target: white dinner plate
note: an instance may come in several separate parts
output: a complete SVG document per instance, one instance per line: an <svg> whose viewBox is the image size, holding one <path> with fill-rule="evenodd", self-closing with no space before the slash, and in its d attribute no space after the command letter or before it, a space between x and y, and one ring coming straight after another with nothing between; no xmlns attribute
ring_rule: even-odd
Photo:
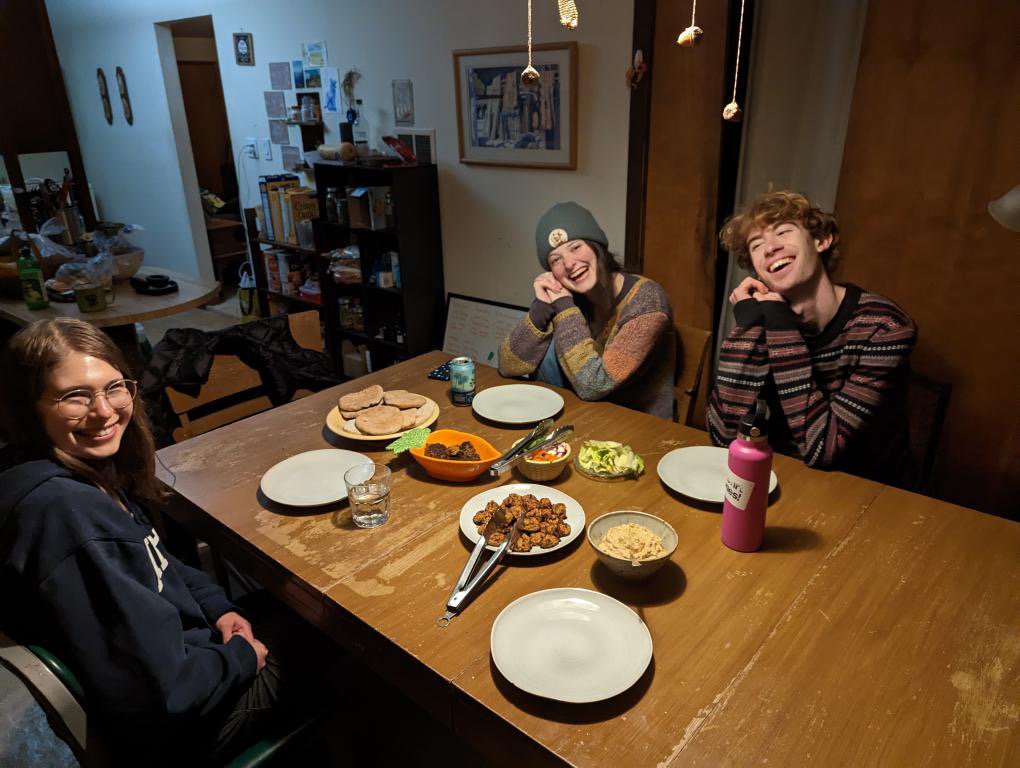
<svg viewBox="0 0 1020 768"><path fill-rule="evenodd" d="M708 446L689 446L670 451L658 462L657 473L662 482L673 490L688 497L707 502L722 503L724 499L724 491L728 468L728 452L727 448ZM773 470L770 475L769 493L773 492L778 484L778 478Z"/></svg>
<svg viewBox="0 0 1020 768"><path fill-rule="evenodd" d="M600 701L622 693L640 679L652 659L652 639L646 626L639 616L624 604L602 593L579 588L556 588L531 593L512 602L495 618L490 635L491 656L500 673L515 686L532 694L564 702L581 703Z"/></svg>
<svg viewBox="0 0 1020 768"><path fill-rule="evenodd" d="M527 424L536 422L555 416L564 406L564 399L553 390L535 385L523 384L512 384L493 387L478 392L473 399L472 408L477 415L492 421L511 424Z"/></svg>
<svg viewBox="0 0 1020 768"><path fill-rule="evenodd" d="M585 513L580 504L570 496L554 488L530 483L517 483L500 486L480 492L469 500L462 508L460 516L460 529L472 544L476 544L480 536L472 519L475 513L484 509L488 502L493 501L499 504L511 493L522 495L532 494L539 499L546 497L554 504L565 503L567 512L566 521L571 526L571 532L560 540L555 546L545 549L534 547L529 552L518 552L508 551L506 555L523 556L533 556L556 551L565 547L582 533L585 527ZM496 547L486 546L491 551Z"/></svg>
<svg viewBox="0 0 1020 768"><path fill-rule="evenodd" d="M264 495L271 500L284 505L301 507L322 505L347 499L347 492L343 477L348 468L360 464L371 463L371 459L363 454L347 450L330 448L305 452L291 457L273 466L262 476L260 487Z"/></svg>

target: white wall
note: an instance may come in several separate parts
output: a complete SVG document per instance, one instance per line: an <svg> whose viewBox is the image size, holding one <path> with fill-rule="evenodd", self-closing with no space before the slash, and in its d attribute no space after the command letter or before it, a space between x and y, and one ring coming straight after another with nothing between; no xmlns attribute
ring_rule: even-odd
<svg viewBox="0 0 1020 768"><path fill-rule="evenodd" d="M616 248L623 250L629 93L622 80L630 56L633 0L583 5L580 28L574 34L558 26L554 1L535 2L535 42L579 41L578 171L469 167L458 162L452 49L524 44L526 37L525 0L292 0L288 3L250 0L46 0L87 170L108 217L145 224L148 253L182 271L197 271L197 257L186 222L185 192L176 160L167 96L159 66L154 23L211 13L235 158L246 136L268 137L262 92L269 89L268 62L299 59L302 41L326 40L330 64L343 72L354 65L364 74L356 93L362 98L374 136L392 127L392 79L413 79L417 127L437 129L446 290L522 304L530 302L532 277L538 270L533 241L533 225L549 205L574 198L592 209ZM115 100L115 125L106 126L95 87L94 68L104 66L113 85L112 70L124 66L136 108L136 126L126 127ZM238 170L247 205L257 202L257 176L281 170L276 146L273 161L243 160ZM231 33L241 31L254 33L255 67L234 65ZM338 140L334 119L327 124L327 142ZM298 129L292 128L292 142L299 144Z"/></svg>

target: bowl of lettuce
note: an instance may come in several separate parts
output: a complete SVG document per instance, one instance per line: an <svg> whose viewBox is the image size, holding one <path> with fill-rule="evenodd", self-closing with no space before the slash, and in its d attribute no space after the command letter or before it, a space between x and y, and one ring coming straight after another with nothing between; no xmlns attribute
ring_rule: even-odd
<svg viewBox="0 0 1020 768"><path fill-rule="evenodd" d="M575 460L575 465L582 474L597 479L615 480L631 477L635 478L643 473L645 467L643 459L628 446L615 441L588 440L582 443Z"/></svg>

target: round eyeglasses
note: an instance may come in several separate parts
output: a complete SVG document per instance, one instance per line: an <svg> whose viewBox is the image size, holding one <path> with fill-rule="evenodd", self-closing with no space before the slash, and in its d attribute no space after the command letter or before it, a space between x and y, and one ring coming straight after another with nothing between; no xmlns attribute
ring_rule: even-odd
<svg viewBox="0 0 1020 768"><path fill-rule="evenodd" d="M79 389L68 392L57 398L53 398L57 404L58 413L67 419L76 420L84 419L94 407L96 399L101 396L105 398L110 407L116 410L123 410L131 404L137 395L137 381L128 379L113 381L100 391L94 392L88 389Z"/></svg>

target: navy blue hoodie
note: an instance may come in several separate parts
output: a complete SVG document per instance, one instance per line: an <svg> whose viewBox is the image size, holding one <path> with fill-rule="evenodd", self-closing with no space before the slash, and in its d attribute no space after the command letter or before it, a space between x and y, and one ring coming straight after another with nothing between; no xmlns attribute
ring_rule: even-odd
<svg viewBox="0 0 1020 768"><path fill-rule="evenodd" d="M20 463L0 471L0 594L4 595L0 625L18 641L46 646L71 668L84 686L90 715L117 727L118 738L152 745L192 728L202 717L222 704L228 706L256 675L256 654L248 641L236 635L224 645L214 623L224 613L235 609L219 586L200 571L185 565L168 553L141 509L129 501L129 514L104 492L52 461L43 459Z"/></svg>

